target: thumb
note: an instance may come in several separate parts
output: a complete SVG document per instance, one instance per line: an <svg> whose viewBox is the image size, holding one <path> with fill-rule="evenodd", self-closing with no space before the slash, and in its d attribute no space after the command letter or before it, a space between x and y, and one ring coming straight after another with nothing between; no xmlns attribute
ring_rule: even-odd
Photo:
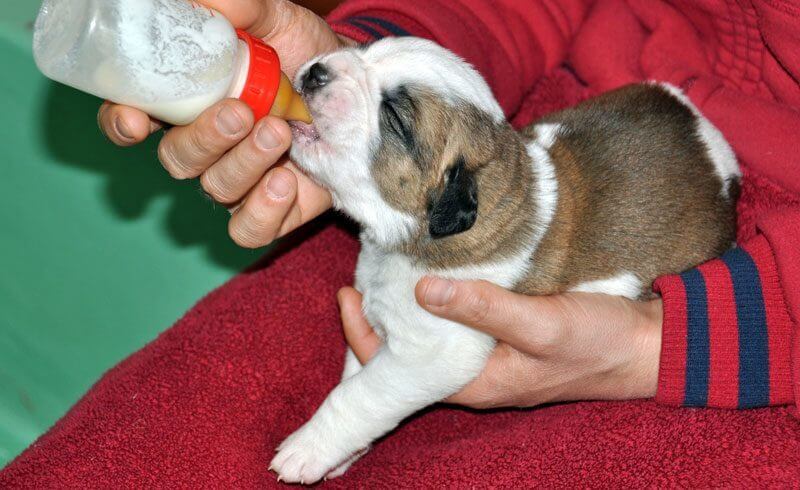
<svg viewBox="0 0 800 490"><path fill-rule="evenodd" d="M200 3L221 13L237 28L245 30L256 37L263 38L270 37L285 16L291 14L291 9L296 6L285 0L199 0Z"/></svg>
<svg viewBox="0 0 800 490"><path fill-rule="evenodd" d="M460 323L483 332L520 350L529 351L533 342L545 341L559 334L561 323L553 320L557 317L548 297L534 297L518 294L485 281L454 281L431 277L425 277L419 281L415 290L417 301L424 309L440 317Z"/></svg>
<svg viewBox="0 0 800 490"><path fill-rule="evenodd" d="M366 364L377 352L381 344L381 340L366 320L362 311L362 295L355 289L347 287L341 289L337 295L340 309L340 313L346 340L361 364Z"/></svg>

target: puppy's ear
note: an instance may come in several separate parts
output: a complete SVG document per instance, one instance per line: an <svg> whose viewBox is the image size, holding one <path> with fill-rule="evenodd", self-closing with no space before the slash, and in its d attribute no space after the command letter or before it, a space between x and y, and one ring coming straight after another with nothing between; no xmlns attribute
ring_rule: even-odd
<svg viewBox="0 0 800 490"><path fill-rule="evenodd" d="M477 218L478 200L477 187L474 175L467 168L463 158L459 158L454 165L447 171L445 187L442 193L429 201L428 209L429 227L430 235L434 238L439 238L467 231L473 226Z"/></svg>

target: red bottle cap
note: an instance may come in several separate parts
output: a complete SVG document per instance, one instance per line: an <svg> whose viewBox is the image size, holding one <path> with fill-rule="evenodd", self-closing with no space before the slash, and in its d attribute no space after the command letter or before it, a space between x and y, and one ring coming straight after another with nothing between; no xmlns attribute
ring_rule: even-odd
<svg viewBox="0 0 800 490"><path fill-rule="evenodd" d="M237 30L238 37L248 44L250 58L248 72L244 88L239 98L253 110L255 119L257 121L269 115L277 95L281 79L281 66L277 52L272 48L259 39L242 30Z"/></svg>

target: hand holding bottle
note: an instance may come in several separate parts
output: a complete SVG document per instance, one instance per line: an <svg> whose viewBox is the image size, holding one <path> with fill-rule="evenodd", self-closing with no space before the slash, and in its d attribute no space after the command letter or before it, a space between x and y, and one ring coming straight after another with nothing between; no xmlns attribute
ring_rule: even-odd
<svg viewBox="0 0 800 490"><path fill-rule="evenodd" d="M226 99L207 109L190 125L173 128L166 132L159 146L159 157L166 170L177 179L199 178L204 189L213 199L234 209L229 225L229 235L241 246L253 248L265 245L321 214L331 206L330 195L298 170L291 162L280 160L290 145L291 133L286 122L271 116L255 122L252 111L242 101ZM220 12L236 27L264 40L278 51L284 72L291 78L300 66L312 57L344 46L348 41L338 37L321 17L287 0L201 0L202 4ZM138 109L105 102L98 113L99 124L110 140L123 147L137 144L162 127L161 123Z"/></svg>

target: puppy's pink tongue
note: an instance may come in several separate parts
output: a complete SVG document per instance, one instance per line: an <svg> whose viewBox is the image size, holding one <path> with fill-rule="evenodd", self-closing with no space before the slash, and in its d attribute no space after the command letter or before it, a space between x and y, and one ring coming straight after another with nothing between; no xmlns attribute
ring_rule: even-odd
<svg viewBox="0 0 800 490"><path fill-rule="evenodd" d="M289 121L289 125L292 131L295 136L303 136L310 139L319 139L319 134L316 128L313 124L309 124L299 121Z"/></svg>

